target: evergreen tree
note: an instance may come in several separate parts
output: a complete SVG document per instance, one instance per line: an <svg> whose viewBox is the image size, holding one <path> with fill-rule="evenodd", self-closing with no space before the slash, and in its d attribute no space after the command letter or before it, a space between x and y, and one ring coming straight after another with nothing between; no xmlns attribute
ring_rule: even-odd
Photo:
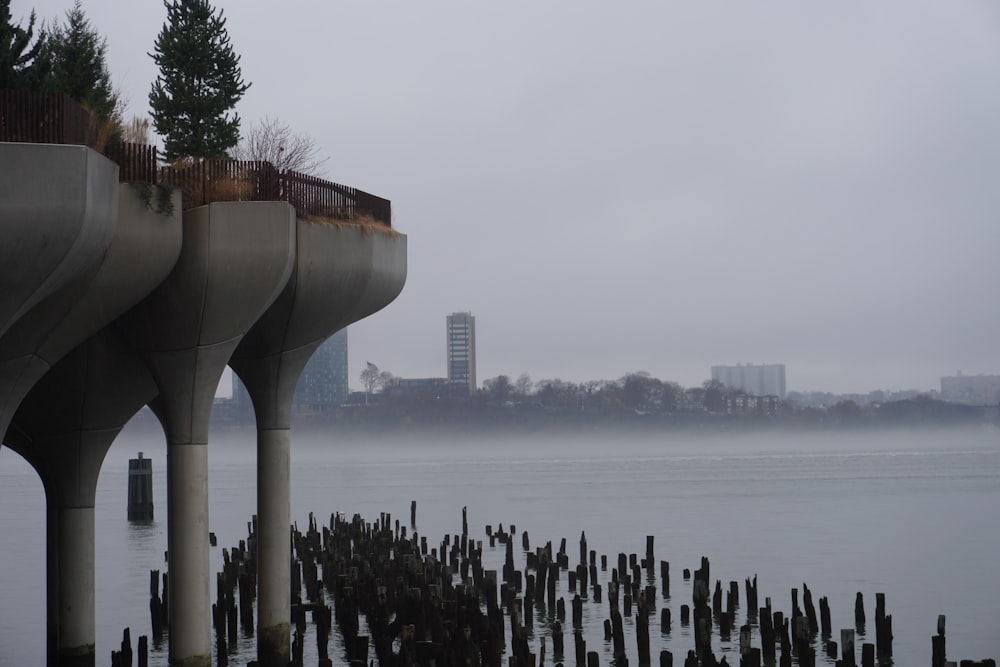
<svg viewBox="0 0 1000 667"><path fill-rule="evenodd" d="M164 137L164 156L169 160L185 157L207 158L220 157L239 142L239 115L228 114L249 87L242 79L238 55L233 51L221 10L217 15L207 0L165 0L167 19L158 36L151 55L161 71L153 85L149 98L154 126L157 132Z"/></svg>
<svg viewBox="0 0 1000 667"><path fill-rule="evenodd" d="M65 25L55 25L49 34L44 48L51 63L51 87L56 91L65 93L94 112L99 121L111 121L116 127L122 124L119 94L113 88L106 62L106 41L92 28L81 7L81 2L77 0L73 8L67 12Z"/></svg>
<svg viewBox="0 0 1000 667"><path fill-rule="evenodd" d="M46 61L43 57L45 37L44 32L40 33L37 40L32 43L36 18L33 10L30 16L27 28L22 28L20 24L13 24L10 9L10 0L0 0L0 88L23 89L40 89L47 75Z"/></svg>

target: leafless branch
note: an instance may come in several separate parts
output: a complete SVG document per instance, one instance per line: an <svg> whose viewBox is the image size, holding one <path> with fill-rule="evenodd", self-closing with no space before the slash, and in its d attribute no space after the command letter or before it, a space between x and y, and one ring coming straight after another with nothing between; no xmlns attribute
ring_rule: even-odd
<svg viewBox="0 0 1000 667"><path fill-rule="evenodd" d="M239 160L258 160L271 162L278 170L291 170L313 176L321 176L328 158L320 158L316 141L310 136L300 133L293 132L289 126L276 118L265 117L264 119L250 125L244 131L239 143L233 151L232 158Z"/></svg>

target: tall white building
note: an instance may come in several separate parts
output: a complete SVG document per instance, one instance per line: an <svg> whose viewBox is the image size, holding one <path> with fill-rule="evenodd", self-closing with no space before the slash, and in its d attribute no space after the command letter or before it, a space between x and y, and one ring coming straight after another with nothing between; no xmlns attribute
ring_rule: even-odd
<svg viewBox="0 0 1000 667"><path fill-rule="evenodd" d="M475 318L468 312L456 312L446 317L447 367L447 379L450 386L454 389L460 388L470 394L477 390L476 369Z"/></svg>
<svg viewBox="0 0 1000 667"><path fill-rule="evenodd" d="M734 366L712 366L711 371L711 378L730 388L742 390L748 394L759 396L765 396L772 395L784 399L786 394L785 377L785 364L764 364L760 365L748 364L739 364Z"/></svg>

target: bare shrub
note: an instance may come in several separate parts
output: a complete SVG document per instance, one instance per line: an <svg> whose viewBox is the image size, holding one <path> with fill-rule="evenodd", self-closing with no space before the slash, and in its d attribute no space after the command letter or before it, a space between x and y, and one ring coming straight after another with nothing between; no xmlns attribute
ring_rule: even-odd
<svg viewBox="0 0 1000 667"><path fill-rule="evenodd" d="M317 143L311 136L294 132L290 126L275 118L265 117L264 119L249 125L242 135L238 144L232 151L232 157L237 160L248 161L268 161L280 171L289 170L315 176L321 175L328 158L320 158Z"/></svg>

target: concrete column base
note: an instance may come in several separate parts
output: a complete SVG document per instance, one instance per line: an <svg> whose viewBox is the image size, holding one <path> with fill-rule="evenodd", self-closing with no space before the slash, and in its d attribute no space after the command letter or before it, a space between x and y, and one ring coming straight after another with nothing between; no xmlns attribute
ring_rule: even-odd
<svg viewBox="0 0 1000 667"><path fill-rule="evenodd" d="M289 538L290 514L290 431L286 429L259 429L258 434L257 468L258 512L258 662L261 667L284 667L289 664L291 635L289 608L291 583Z"/></svg>
<svg viewBox="0 0 1000 667"><path fill-rule="evenodd" d="M56 664L60 667L95 667L96 663L96 652L94 643L89 645L75 648L61 648L58 652L58 661Z"/></svg>
<svg viewBox="0 0 1000 667"><path fill-rule="evenodd" d="M48 597L50 601L50 618L55 607L55 633L50 631L49 664L95 666L95 590L94 561L95 557L94 526L94 507L70 508L50 507L47 513L49 542L48 551Z"/></svg>
<svg viewBox="0 0 1000 667"><path fill-rule="evenodd" d="M211 652L210 583L213 579L209 567L208 482L207 443L168 443L167 454L168 517L169 623L170 631L169 664L187 667L211 667Z"/></svg>

